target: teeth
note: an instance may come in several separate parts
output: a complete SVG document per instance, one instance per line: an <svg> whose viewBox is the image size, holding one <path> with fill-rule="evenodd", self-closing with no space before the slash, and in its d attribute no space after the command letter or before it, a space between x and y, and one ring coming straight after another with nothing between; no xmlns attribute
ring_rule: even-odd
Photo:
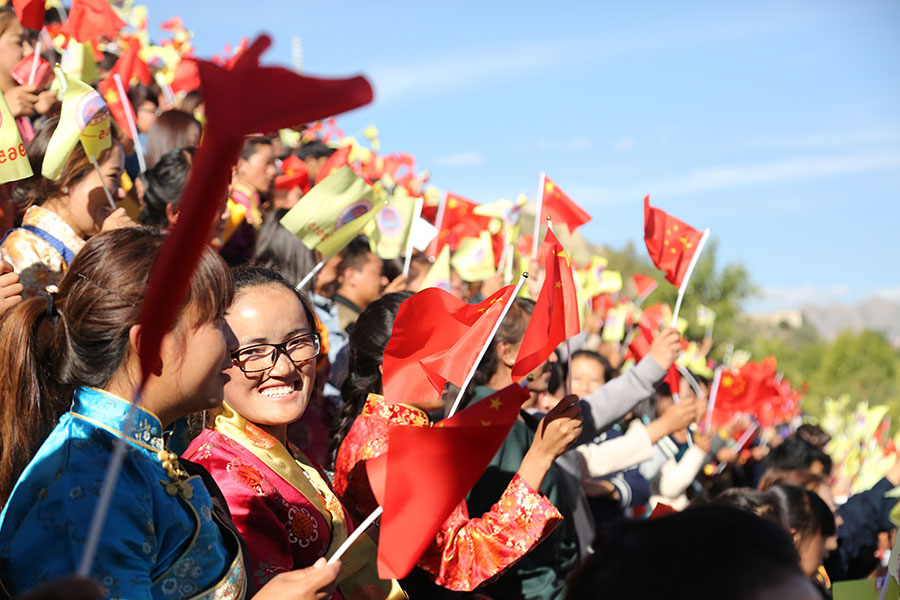
<svg viewBox="0 0 900 600"><path fill-rule="evenodd" d="M290 386L279 386L277 387L271 387L261 390L262 394L268 397L284 396L292 392L294 387Z"/></svg>

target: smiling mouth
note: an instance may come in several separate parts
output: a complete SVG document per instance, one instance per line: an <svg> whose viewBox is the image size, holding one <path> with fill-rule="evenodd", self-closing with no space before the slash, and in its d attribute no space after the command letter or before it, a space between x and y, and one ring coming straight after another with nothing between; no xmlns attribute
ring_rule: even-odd
<svg viewBox="0 0 900 600"><path fill-rule="evenodd" d="M289 395L296 391L296 385L281 385L279 386L271 386L260 390L261 394L269 398L281 398Z"/></svg>

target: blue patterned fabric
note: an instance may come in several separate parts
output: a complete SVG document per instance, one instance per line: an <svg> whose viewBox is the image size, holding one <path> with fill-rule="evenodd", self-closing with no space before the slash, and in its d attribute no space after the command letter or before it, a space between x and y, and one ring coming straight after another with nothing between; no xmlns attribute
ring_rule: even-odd
<svg viewBox="0 0 900 600"><path fill-rule="evenodd" d="M164 448L160 421L152 414L139 408L134 424L125 437L130 442L91 574L107 588L108 597L128 600L190 598L224 586L237 593L212 593L216 597L243 597L244 583L235 581L235 569L243 570L235 555L229 556L219 527L212 518L212 501L200 477L192 477L179 491L166 484L170 481L156 453ZM121 436L131 403L98 389L78 388L71 409L61 419L19 479L0 517L0 581L14 597L42 582L74 573L78 566L88 530L116 438Z"/></svg>

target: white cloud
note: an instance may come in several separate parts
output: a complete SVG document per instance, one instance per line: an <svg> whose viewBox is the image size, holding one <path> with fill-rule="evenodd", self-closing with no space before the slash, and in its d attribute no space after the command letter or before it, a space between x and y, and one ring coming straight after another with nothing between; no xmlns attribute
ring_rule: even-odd
<svg viewBox="0 0 900 600"><path fill-rule="evenodd" d="M432 161L435 167L456 167L475 166L484 164L485 160L484 155L478 152L464 152L438 157Z"/></svg>
<svg viewBox="0 0 900 600"><path fill-rule="evenodd" d="M632 149L635 145L635 141L630 137L624 137L615 141L613 148L618 152L623 152Z"/></svg>
<svg viewBox="0 0 900 600"><path fill-rule="evenodd" d="M668 197L687 196L704 192L760 185L820 179L866 172L900 168L900 151L876 153L792 158L765 164L699 168L684 175L656 181L643 182L621 188L589 185L571 186L572 195L587 205L615 204L634 201L646 195Z"/></svg>

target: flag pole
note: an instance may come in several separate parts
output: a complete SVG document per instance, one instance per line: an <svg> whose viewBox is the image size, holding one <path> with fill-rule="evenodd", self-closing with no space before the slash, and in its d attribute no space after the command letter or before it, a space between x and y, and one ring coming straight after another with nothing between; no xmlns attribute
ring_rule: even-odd
<svg viewBox="0 0 900 600"><path fill-rule="evenodd" d="M299 284L294 288L298 291L302 291L302 288L322 269L327 261L327 259L323 259L308 273L304 277Z"/></svg>
<svg viewBox="0 0 900 600"><path fill-rule="evenodd" d="M440 249L438 247L440 243L440 234L442 230L447 200L447 193L445 192L444 196L440 201L435 219L435 224L437 228L437 233L429 248L429 253L432 257L437 258L437 255Z"/></svg>
<svg viewBox="0 0 900 600"><path fill-rule="evenodd" d="M28 86L33 86L36 77L37 69L40 63L40 54L42 41L39 36L35 44L34 53L33 52L34 58L32 64L28 81Z"/></svg>
<svg viewBox="0 0 900 600"><path fill-rule="evenodd" d="M679 372L688 382L695 394L698 398L703 394L700 388L698 383L691 372L685 368L680 365L676 365L676 368Z"/></svg>
<svg viewBox="0 0 900 600"><path fill-rule="evenodd" d="M718 366L715 371L713 381L711 386L705 422L705 429L708 433L712 426L712 416L715 406L718 391L721 380L722 367Z"/></svg>
<svg viewBox="0 0 900 600"><path fill-rule="evenodd" d="M698 261L700 255L710 235L710 230L708 227L703 233L696 250L692 257L687 270L680 286L672 319L672 327L675 327L678 316L686 289L694 269Z"/></svg>
<svg viewBox="0 0 900 600"><path fill-rule="evenodd" d="M332 564L337 561L374 522L383 512L383 508L379 505L354 531L341 545L333 555L328 559L327 564Z"/></svg>
<svg viewBox="0 0 900 600"><path fill-rule="evenodd" d="M413 241L412 230L420 216L423 207L424 199L421 197L417 197L416 200L413 217L410 223L406 245L406 254L404 262L403 275L408 275L410 266L413 247Z"/></svg>
<svg viewBox="0 0 900 600"><path fill-rule="evenodd" d="M465 379L453 404L446 418L452 417L458 409L464 393L467 388L487 350L494 338L511 306L515 302L521 288L528 277L528 273L524 272L521 276L509 300L505 305L489 336L485 342Z"/></svg>
<svg viewBox="0 0 900 600"><path fill-rule="evenodd" d="M536 260L538 255L539 237L543 204L543 195L546 178L546 174L542 171L540 174L539 185L539 189L537 197L537 204L534 225L532 255L532 259Z"/></svg>
<svg viewBox="0 0 900 600"><path fill-rule="evenodd" d="M98 163L96 157L88 155L89 161L93 166L99 178L108 201L113 211L117 210L117 205L106 183L105 179Z"/></svg>
<svg viewBox="0 0 900 600"><path fill-rule="evenodd" d="M134 147L139 163L139 169L141 173L145 172L147 168L143 151L134 119L133 109L127 96L121 76L115 72L114 78L121 103L125 109L125 113L128 127L134 142Z"/></svg>

